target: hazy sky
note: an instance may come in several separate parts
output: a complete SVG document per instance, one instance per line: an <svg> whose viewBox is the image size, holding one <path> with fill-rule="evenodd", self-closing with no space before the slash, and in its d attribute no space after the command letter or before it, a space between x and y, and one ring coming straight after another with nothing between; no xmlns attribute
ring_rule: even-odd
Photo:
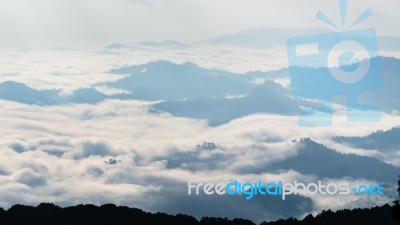
<svg viewBox="0 0 400 225"><path fill-rule="evenodd" d="M63 46L76 47L83 47L100 46L114 42L129 41L158 40L172 39L177 40L200 40L228 33L236 32L246 28L263 27L326 27L321 23L315 20L314 15L319 8L336 22L339 22L338 0L112 0L0 0L0 47L31 47L35 48ZM349 5L349 23L370 6L375 15L363 23L364 26L377 28L378 35L400 36L400 30L397 22L400 18L398 11L400 7L400 0L350 0Z"/></svg>

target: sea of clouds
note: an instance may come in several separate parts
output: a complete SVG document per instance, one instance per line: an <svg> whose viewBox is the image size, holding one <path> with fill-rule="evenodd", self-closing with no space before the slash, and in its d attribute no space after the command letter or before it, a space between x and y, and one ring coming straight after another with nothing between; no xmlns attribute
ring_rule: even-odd
<svg viewBox="0 0 400 225"><path fill-rule="evenodd" d="M30 105L0 100L0 206L7 208L15 204L35 205L41 202L53 202L64 206L85 203L99 204L112 203L136 207L146 210L173 213L185 213L197 216L221 216L249 218L258 221L275 219L289 215L262 201L247 201L243 198L187 196L187 181L212 182L228 182L232 180L276 180L314 182L320 178L312 175L305 175L292 170L272 173L267 171L258 174L241 172L248 168L283 160L297 154L301 144L293 141L308 137L344 153L354 153L378 158L393 165L400 166L400 154L358 149L336 143L331 138L336 135L351 136L363 136L379 129L388 129L400 124L400 118L397 112L382 115L382 121L377 123L347 123L345 112L338 112L334 118L334 126L326 128L306 128L297 126L297 116L285 116L260 114L243 117L219 126L209 126L207 121L176 117L166 113L153 113L149 110L153 102L133 100L106 100L97 104L73 104L50 106ZM278 50L263 50L201 45L183 49L173 49L157 47L147 48L136 46L125 49L78 50L74 49L55 49L44 51L32 50L16 51L6 50L1 52L0 71L0 81L14 80L38 89L61 89L67 93L81 87L95 86L99 83L116 80L124 76L109 73L110 69L162 59L177 62L191 61L207 68L223 69L239 73L251 70L272 70L287 66L285 54ZM381 204L391 201L388 196L375 197L355 196L348 197L334 196L317 196L310 198L298 199L298 203L291 213L300 216L310 212L318 212L326 208L339 209L344 207L351 208ZM346 181L355 184L375 182L359 178L344 177L339 179L324 179L330 182ZM107 94L124 91L97 86L98 90ZM203 142L216 144L214 149L202 149ZM118 160L111 164L110 158ZM175 162L173 167L167 162Z"/></svg>

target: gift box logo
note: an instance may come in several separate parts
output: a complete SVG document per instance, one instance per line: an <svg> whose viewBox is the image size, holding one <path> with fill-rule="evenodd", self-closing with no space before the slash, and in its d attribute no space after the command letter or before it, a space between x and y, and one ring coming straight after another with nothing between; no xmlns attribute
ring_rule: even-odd
<svg viewBox="0 0 400 225"><path fill-rule="evenodd" d="M380 112L378 108L374 106L359 102L359 97L362 93L378 91L381 87L381 79L378 55L378 47L376 33L374 29L351 29L356 25L363 21L372 15L372 11L368 7L349 27L345 28L347 4L347 0L339 0L341 19L341 30L321 11L317 11L316 18L335 29L337 31L330 33L290 38L287 41L288 60L290 69L291 85L292 95L296 98L304 100L318 100L318 104L311 104L313 107L304 107L299 114L299 125L310 127L324 127L332 125L332 100L334 96L343 95L347 95L347 118L348 122L373 122L380 121Z"/></svg>

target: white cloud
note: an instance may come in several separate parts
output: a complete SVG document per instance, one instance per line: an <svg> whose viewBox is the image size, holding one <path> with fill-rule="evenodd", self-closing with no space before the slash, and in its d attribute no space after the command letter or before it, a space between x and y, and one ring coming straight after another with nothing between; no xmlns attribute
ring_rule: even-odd
<svg viewBox="0 0 400 225"><path fill-rule="evenodd" d="M16 203L33 204L45 201L55 202L64 205L83 203L101 204L111 202L118 204L126 204L148 210L159 210L177 213L180 209L165 205L163 209L159 202L179 198L182 203L195 201L186 197L186 185L189 180L196 181L225 182L235 179L251 181L260 180L310 181L318 178L301 175L295 171L273 174L267 172L260 174L245 174L237 172L239 168L269 163L289 157L297 153L297 146L290 140L305 137L311 137L322 142L329 142L329 138L334 134L349 135L361 135L380 128L389 128L395 123L400 122L397 116L385 115L382 123L372 124L349 125L340 120L339 125L331 128L310 129L297 127L297 117L261 115L254 115L235 120L219 127L210 127L203 121L173 117L167 114L148 114L148 102L110 100L94 105L71 105L39 107L4 101L1 101L0 116L2 124L0 150L3 159L0 164L0 203L4 208ZM210 165L216 161L216 167L190 167L180 166L173 168L167 168L167 160L171 160L174 154L192 154L203 141L215 142L218 149L205 151L199 155L199 159L204 160ZM314 210L318 211L330 204L337 208L352 206L364 206L376 204L371 202L363 202L358 198L349 198L344 201L317 196L312 198L317 204ZM202 204L223 205L228 203L241 205L240 201L202 198L196 201L204 201ZM113 157L121 162L113 165L103 163ZM242 214L260 220L269 218L253 214ZM230 215L227 211L217 211L219 216ZM19 143L20 151L15 151L11 146ZM242 212L254 207L245 204ZM265 208L264 214L274 218ZM379 204L389 199L379 199Z"/></svg>

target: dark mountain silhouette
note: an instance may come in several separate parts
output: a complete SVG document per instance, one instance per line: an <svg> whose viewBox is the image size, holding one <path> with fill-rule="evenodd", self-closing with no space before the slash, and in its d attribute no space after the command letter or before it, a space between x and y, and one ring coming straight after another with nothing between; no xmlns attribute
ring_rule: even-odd
<svg viewBox="0 0 400 225"><path fill-rule="evenodd" d="M160 200L157 205L152 207L152 211L162 211L174 214L175 213L182 213L194 216L200 218L205 216L212 217L227 217L231 219L237 217L254 220L260 222L267 218L272 220L291 217L300 217L305 214L314 210L314 202L310 197L298 195L291 195L283 202L281 196L259 195L253 196L252 200L246 200L245 195L214 195L210 196L200 195L187 195L187 188L185 183L184 185L186 186L174 188L170 197L156 193L153 194Z"/></svg>
<svg viewBox="0 0 400 225"><path fill-rule="evenodd" d="M187 117L201 119L207 119L210 125L220 125L228 122L234 119L252 114L261 113L267 113L285 115L295 115L300 110L299 106L302 103L291 98L288 90L273 82L267 82L262 85L244 97L234 98L229 99L223 98L218 99L210 98L211 99L204 98L192 100L180 101L167 101L156 104L152 107L159 110L168 112L175 116Z"/></svg>
<svg viewBox="0 0 400 225"><path fill-rule="evenodd" d="M280 112L279 107L284 108L293 103L293 98L286 98L292 93L289 89L276 85L272 85L268 80L279 78L289 78L289 73L287 68L269 72L255 71L242 74L238 74L202 68L192 63L176 64L165 61L158 61L140 65L130 66L112 70L111 73L128 75L124 78L104 84L110 87L128 90L132 94L106 95L92 87L77 89L70 95L60 95L61 90L37 90L17 82L7 81L0 84L0 99L20 102L29 104L48 105L72 103L87 103L94 104L105 99L134 99L170 101L197 100L202 106L213 108L213 113L201 109L192 117L199 118L209 118L218 117L219 110L215 109L214 105L220 104L219 99L229 108L233 108L232 115L228 114L226 121L248 114L249 112L237 112L235 104L251 105L253 109L256 100L250 96L267 94L259 99L260 110L248 110L252 112L263 112L267 113L276 111ZM378 60L381 65L383 85L381 89L373 93L360 93L360 100L377 106L384 111L389 112L396 110L400 107L400 102L397 97L400 93L396 84L400 82L396 72L400 70L400 59L380 57L372 60ZM316 69L301 67L290 68L313 79L317 84L320 73L326 73L327 69L322 68ZM171 106L179 104L184 112L170 112L174 113L180 113L188 117L193 116L186 111L186 104L195 104L188 102L183 103L171 102ZM249 96L247 98L231 101L224 101L226 97ZM335 85L331 87L323 86L323 90L315 88L314 92L327 91L326 87L334 89ZM267 81L264 86L254 84L255 80ZM279 97L273 104L268 107L274 97ZM271 98L268 94L274 94ZM361 91L364 87L359 87ZM289 115L293 112L289 110Z"/></svg>
<svg viewBox="0 0 400 225"><path fill-rule="evenodd" d="M341 224L345 225L360 224L370 224L395 225L396 223L393 217L392 218L392 213L400 213L399 211L395 212L393 207L392 207L387 204L383 206L366 209L341 210L334 212L330 210L325 210L316 216L308 215L303 220L299 220L292 218L285 220L281 220L273 222L264 222L259 225L336 225Z"/></svg>
<svg viewBox="0 0 400 225"><path fill-rule="evenodd" d="M208 120L210 125L219 125L241 117L257 113L292 115L299 113L301 108L315 108L313 102L291 97L291 90L269 80L277 78L289 78L287 68L269 72L255 71L242 74L238 74L202 68L192 63L176 64L165 61L158 61L140 65L130 66L112 70L111 73L120 74L126 74L127 76L114 82L109 82L105 84L109 87L128 90L131 94L106 95L91 87L79 89L68 95L62 95L60 90L37 90L20 83L9 81L0 84L0 99L14 101L28 104L49 105L76 103L82 103L95 104L106 99L125 99L162 100L163 102L154 105L154 109L167 112L177 116ZM358 96L360 101L369 104L379 107L382 111L389 112L395 111L400 108L400 100L396 97L400 95L400 90L397 86L400 81L397 71L400 71L400 59L379 57L371 60L378 60L381 65L383 85L376 93L362 93ZM317 83L319 75L327 72L327 68L317 68L295 67L291 69L312 79ZM314 87L308 90L307 96L316 96L320 93L327 91L334 93L335 85L330 86L324 85ZM368 87L352 87L350 91L368 89ZM261 85L254 84L255 79L266 81Z"/></svg>
<svg viewBox="0 0 400 225"><path fill-rule="evenodd" d="M185 63L181 65L172 63L167 61L158 61L140 65L131 66L113 70L110 72L117 74L130 74L126 77L115 82L108 82L106 86L122 89L130 90L135 99L152 100L178 100L204 98L222 98L229 95L247 94L257 86L249 82L245 76L220 71L204 69L192 63Z"/></svg>
<svg viewBox="0 0 400 225"><path fill-rule="evenodd" d="M50 203L42 203L36 207L19 205L15 205L6 211L0 207L0 220L2 225L26 225L31 224L54 225L54 224L61 225L114 224L121 225L129 224L152 225L231 225L256 225L252 221L238 218L230 220L226 218L204 217L199 220L191 216L179 214L175 215L170 215L163 213L148 213L136 208L130 208L123 206L116 206L112 204L108 204L100 206L88 205L80 205L62 208ZM375 225L395 225L396 216L400 213L396 207L392 207L386 204L382 206L366 209L341 210L334 212L330 210L323 211L316 216L308 215L302 220L292 218L270 222L263 222L259 225L322 225L352 224Z"/></svg>
<svg viewBox="0 0 400 225"><path fill-rule="evenodd" d="M400 224L400 176L399 174L399 179L397 183L397 194L396 198L397 197L393 203L394 203L392 214L394 220L399 224Z"/></svg>
<svg viewBox="0 0 400 225"><path fill-rule="evenodd" d="M19 102L29 104L46 105L55 104L60 90L37 90L29 87L23 84L11 81L7 81L0 84L0 99Z"/></svg>
<svg viewBox="0 0 400 225"><path fill-rule="evenodd" d="M59 100L60 102L73 103L88 103L92 104L100 102L108 98L109 98L108 96L92 88L81 88L76 90L70 95L60 97ZM112 97L110 97L110 98L114 98Z"/></svg>
<svg viewBox="0 0 400 225"><path fill-rule="evenodd" d="M393 206L392 215L393 220L397 222L397 224L400 224L400 204L397 204Z"/></svg>
<svg viewBox="0 0 400 225"><path fill-rule="evenodd" d="M298 154L282 161L266 165L262 165L258 167L247 168L243 168L238 172L246 173L251 172L262 173L260 172L271 171L289 170L291 169L303 174L311 174L316 175L321 178L332 178L351 177L355 179L364 178L381 182L395 183L395 178L400 172L400 168L388 164L380 161L374 158L352 154L343 154L327 147L308 138L300 140L300 143L304 146L299 150Z"/></svg>
<svg viewBox="0 0 400 225"><path fill-rule="evenodd" d="M385 131L381 130L372 133L366 136L360 137L353 137L337 136L333 138L336 142L349 145L353 147L372 150L387 151L396 151L400 149L400 126L398 126Z"/></svg>
<svg viewBox="0 0 400 225"><path fill-rule="evenodd" d="M259 71L261 70L251 71L247 72L244 74L249 80L254 81L258 79L267 80L275 79L280 78L285 78L289 79L290 77L290 73L289 68L280 68L282 69L267 71Z"/></svg>
<svg viewBox="0 0 400 225"><path fill-rule="evenodd" d="M95 104L102 101L106 99L128 99L132 97L128 94L106 95L100 92L93 88L81 88L74 91L70 94L64 95L61 94L61 90L52 89L46 90L38 90L21 83L11 81L7 81L0 84L0 99L18 102L27 104L42 105L57 105L73 103L82 103Z"/></svg>
<svg viewBox="0 0 400 225"><path fill-rule="evenodd" d="M288 68L269 72L256 71L247 73L240 76L240 82L247 87L243 89L232 87L229 82L222 83L210 77L209 81L217 85L212 89L205 87L207 83L198 82L193 78L188 78L187 82L183 82L181 77L185 74L191 74L190 77L196 77L206 72L207 70L196 68L202 72L198 74L193 72L198 70L186 70L187 65L171 65L176 68L170 73L178 73L173 76L168 75L161 78L153 79L153 75L145 75L135 78L142 71L146 71L147 66L155 66L157 71L159 67L157 63L127 68L123 68L118 73L130 73L134 74L122 80L114 87L125 89L132 87L131 92L139 91L133 96L151 100L163 100L165 101L154 105L155 109L171 113L172 115L199 119L207 119L210 125L219 125L240 117L256 113L261 113L287 115L293 115L299 113L301 106L314 108L315 103L303 101L298 99L292 99L290 90L268 80L276 78L289 78ZM379 107L382 111L390 112L400 107L400 102L396 96L400 95L399 90L396 86L399 77L395 75L400 69L400 60L392 58L379 57L371 60L377 61L381 64L383 85L378 92L365 93L361 93L358 100ZM295 67L292 70L314 80L317 84L322 75L330 72L325 68L317 68ZM330 93L336 93L335 89L338 88L334 85L330 86L325 85L319 86L314 85L313 89L307 89L308 96L316 96L320 93L327 91ZM370 89L364 85L369 85L369 83L362 83L364 84L350 89L352 93L359 89L360 92ZM262 85L251 85L251 81L259 79L267 81ZM162 85L156 84L157 80L163 81L168 78L166 89ZM245 97L227 98L223 98L228 95L243 94L244 92ZM190 84L191 90L182 88L188 82L193 82ZM225 92L215 91L218 87L227 88ZM237 79L237 75L224 74L227 76L233 76ZM161 71L157 72L158 76L165 73ZM137 86L142 86L137 88L132 86L133 82ZM212 70L207 72L212 75ZM166 63L168 67L172 64ZM385 102L380 100L385 98ZM150 87L148 90L144 87ZM306 90L301 91L303 94Z"/></svg>

